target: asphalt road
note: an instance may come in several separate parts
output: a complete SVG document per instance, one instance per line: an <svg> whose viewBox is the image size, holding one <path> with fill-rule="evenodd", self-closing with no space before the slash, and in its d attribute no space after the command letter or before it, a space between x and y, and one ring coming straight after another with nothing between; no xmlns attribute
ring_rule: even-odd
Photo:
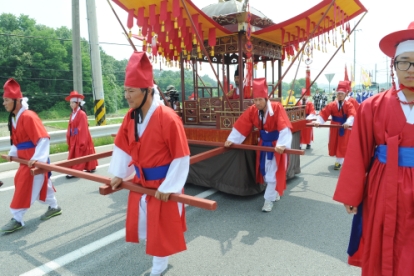
<svg viewBox="0 0 414 276"><path fill-rule="evenodd" d="M245 197L230 195L191 185L186 186L186 194L203 196L203 192L209 193L208 198L217 201L218 207L217 211L208 211L190 207L186 209L188 229L186 233L187 251L171 256L169 266L164 275L307 275L360 275L360 269L347 265L346 249L352 217L347 215L343 206L333 201L332 197L339 172L333 170L334 159L327 154L328 129L315 129L316 141L301 159L302 172L289 181L285 194L270 213L262 213L263 194ZM43 222L38 219L46 210L46 205L35 203L25 215L25 228L11 234L0 234L0 276L30 275L149 275L152 258L145 254L145 244L131 244L124 241L125 216L127 192L123 191L106 196L98 194L99 184L76 178L68 180L62 175L54 173L53 178L59 204L63 211L62 215ZM13 192L13 181L14 171L0 173L0 179L5 183L0 189L0 225L6 224L11 217L8 208ZM108 176L107 169L108 159L101 159L97 174Z"/></svg>

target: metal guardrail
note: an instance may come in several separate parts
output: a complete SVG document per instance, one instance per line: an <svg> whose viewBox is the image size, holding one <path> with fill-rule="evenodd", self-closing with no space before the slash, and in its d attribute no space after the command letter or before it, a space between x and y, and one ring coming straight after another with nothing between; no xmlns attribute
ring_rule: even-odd
<svg viewBox="0 0 414 276"><path fill-rule="evenodd" d="M113 124L115 125L97 126L93 127L89 127L89 130L93 139L94 138L109 136L117 133L121 124ZM61 130L59 131L49 132L50 138L50 144L66 143L66 130ZM0 137L0 152L4 152L9 151L10 147L10 137L8 136L6 137Z"/></svg>

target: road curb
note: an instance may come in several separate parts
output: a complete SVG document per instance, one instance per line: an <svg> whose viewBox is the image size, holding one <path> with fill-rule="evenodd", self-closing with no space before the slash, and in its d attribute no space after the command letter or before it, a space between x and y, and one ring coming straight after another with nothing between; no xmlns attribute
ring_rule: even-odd
<svg viewBox="0 0 414 276"><path fill-rule="evenodd" d="M3 172L13 170L17 170L19 166L19 163L13 162L10 162L6 163L1 163L0 166L0 172ZM66 160L67 158L68 152L62 152L64 153L59 153L50 155L51 164L52 163L59 161ZM111 145L100 146L95 148L96 153L99 153L113 149L113 144L109 144Z"/></svg>

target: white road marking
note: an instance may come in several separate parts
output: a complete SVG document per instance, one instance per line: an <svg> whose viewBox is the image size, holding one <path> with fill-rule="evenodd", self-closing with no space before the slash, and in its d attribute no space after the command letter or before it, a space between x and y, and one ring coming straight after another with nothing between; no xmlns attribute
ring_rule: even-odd
<svg viewBox="0 0 414 276"><path fill-rule="evenodd" d="M53 271L58 269L70 263L95 251L116 241L125 237L125 228L120 230L99 240L89 244L83 247L73 251L63 256L49 262L41 266L35 268L20 275L21 276L42 276ZM210 189L194 196L200 198L205 198L217 192L218 191L214 189Z"/></svg>

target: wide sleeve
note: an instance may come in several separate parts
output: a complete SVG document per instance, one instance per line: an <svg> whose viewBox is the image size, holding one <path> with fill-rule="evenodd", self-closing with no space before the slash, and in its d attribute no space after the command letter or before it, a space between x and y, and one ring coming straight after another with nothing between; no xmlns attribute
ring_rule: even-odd
<svg viewBox="0 0 414 276"><path fill-rule="evenodd" d="M35 149L35 152L31 159L32 160L37 160L41 162L47 162L49 157L50 149L50 142L49 138L42 138L37 141Z"/></svg>
<svg viewBox="0 0 414 276"><path fill-rule="evenodd" d="M337 184L333 199L348 205L357 206L361 203L363 196L366 175L370 166L375 146L374 136L372 103L366 103L368 104L361 105L357 113L348 144L344 162Z"/></svg>
<svg viewBox="0 0 414 276"><path fill-rule="evenodd" d="M115 145L114 144L113 150L112 157L109 165L108 172L113 175L120 178L125 178L129 176L135 172L135 170L133 166L129 166L130 163L132 159L131 156L121 149Z"/></svg>
<svg viewBox="0 0 414 276"><path fill-rule="evenodd" d="M290 128L287 127L283 129L279 132L279 138L278 138L276 146L284 146L288 149L292 148L291 147L292 141L292 133Z"/></svg>
<svg viewBox="0 0 414 276"><path fill-rule="evenodd" d="M346 104L347 102L346 108L347 108L346 112L348 115L347 119L345 123L346 124L350 125L348 126L353 126L354 120L356 114L356 110L354 106L351 102L347 101Z"/></svg>
<svg viewBox="0 0 414 276"><path fill-rule="evenodd" d="M168 169L166 176L164 180L158 189L161 193L181 193L181 191L184 186L188 176L190 163L190 159L189 155L183 157L174 159L171 163Z"/></svg>
<svg viewBox="0 0 414 276"><path fill-rule="evenodd" d="M126 153L129 154L129 141L128 130L128 126L131 127L131 130L135 129L133 124L134 122L135 121L130 119L130 112L127 112L119 129L114 141L115 146L116 146Z"/></svg>
<svg viewBox="0 0 414 276"><path fill-rule="evenodd" d="M245 141L246 136L242 135L238 130L233 127L232 130L227 139L227 141L231 141L232 143L239 144L243 143L244 139Z"/></svg>
<svg viewBox="0 0 414 276"><path fill-rule="evenodd" d="M43 138L47 138L49 139L50 137L43 124L39 117L38 117L36 113L32 112L29 110L27 110L20 116L24 116L23 122L23 126L27 131L29 138L34 145L37 145L39 139ZM26 114L24 113L29 112Z"/></svg>
<svg viewBox="0 0 414 276"><path fill-rule="evenodd" d="M321 124L325 123L328 119L332 112L332 107L336 105L336 102L333 102L334 104L331 103L325 106L320 112L317 119ZM321 118L322 120L320 120ZM323 122L321 121L323 120Z"/></svg>
<svg viewBox="0 0 414 276"><path fill-rule="evenodd" d="M247 137L251 132L253 128L253 116L258 116L257 110L253 107L249 107L246 111L243 112L241 116L237 119L233 126L242 136Z"/></svg>

